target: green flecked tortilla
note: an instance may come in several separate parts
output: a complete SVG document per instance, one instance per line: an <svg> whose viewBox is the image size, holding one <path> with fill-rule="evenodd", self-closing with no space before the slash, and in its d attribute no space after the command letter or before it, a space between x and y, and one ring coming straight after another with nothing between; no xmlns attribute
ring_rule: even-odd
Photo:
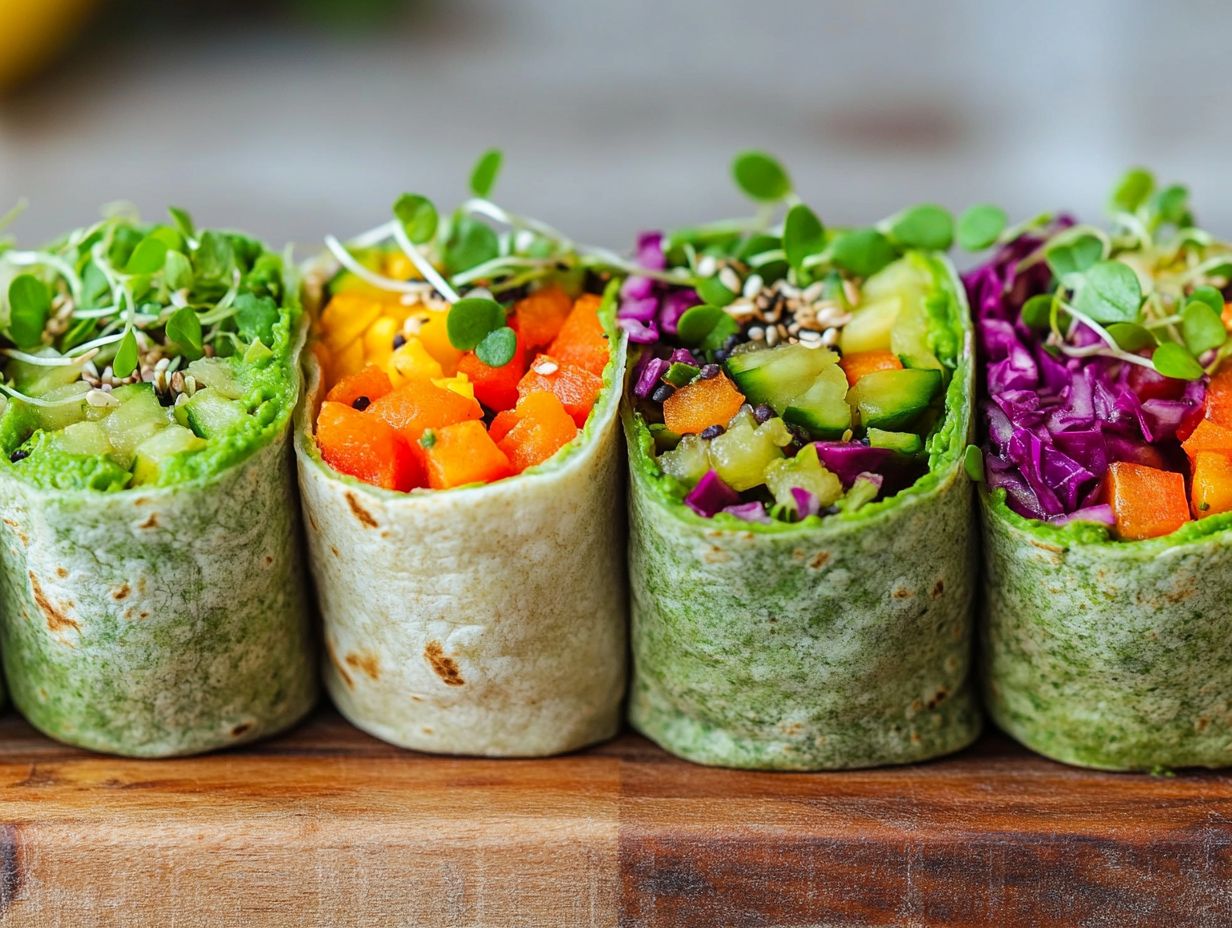
<svg viewBox="0 0 1232 928"><path fill-rule="evenodd" d="M480 486L397 494L334 472L320 457L312 432L323 389L318 365L308 357L309 388L298 417L296 446L311 562L324 623L326 686L341 712L358 727L397 745L430 752L498 756L538 756L565 752L611 737L618 729L627 668L624 532L616 420L625 349L623 338L615 340L601 396L579 438L554 458L515 477ZM610 336L616 335L610 298L603 312Z"/></svg>
<svg viewBox="0 0 1232 928"><path fill-rule="evenodd" d="M1112 540L1101 526L1074 524L1062 530L1011 513L999 494L982 499L985 572L983 653L984 687L989 712L998 725L1033 750L1060 761L1095 768L1125 770L1232 764L1232 640L1227 621L1232 583L1232 516L1218 516L1193 522L1164 538L1130 542Z"/></svg>
<svg viewBox="0 0 1232 928"><path fill-rule="evenodd" d="M972 646L973 548L971 486L960 461L971 431L971 330L964 296L947 261L928 260L937 288L949 297L946 324L961 337L958 364L946 393L944 421L929 439L929 473L901 493L856 511L794 524L751 524L723 514L706 520L688 510L654 465L651 436L643 421L626 409L624 418L631 459L630 534L633 674L629 715L635 727L671 752L701 764L785 770L841 769L918 761L960 749L976 738L981 724L969 677Z"/></svg>

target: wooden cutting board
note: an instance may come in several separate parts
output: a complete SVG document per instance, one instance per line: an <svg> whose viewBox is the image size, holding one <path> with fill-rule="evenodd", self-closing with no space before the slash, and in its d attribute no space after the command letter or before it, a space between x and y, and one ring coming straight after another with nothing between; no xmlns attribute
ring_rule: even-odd
<svg viewBox="0 0 1232 928"><path fill-rule="evenodd" d="M0 926L75 928L79 926L258 928L269 926L791 926L1232 926L1232 775L1205 773L1158 777L1081 772L1036 758L995 734L959 757L914 767L823 775L765 774L708 769L679 762L632 733L591 751L543 762L437 758L397 750L355 730L327 711L293 733L247 750L188 760L128 761L91 755L44 740L11 714L0 725Z"/></svg>

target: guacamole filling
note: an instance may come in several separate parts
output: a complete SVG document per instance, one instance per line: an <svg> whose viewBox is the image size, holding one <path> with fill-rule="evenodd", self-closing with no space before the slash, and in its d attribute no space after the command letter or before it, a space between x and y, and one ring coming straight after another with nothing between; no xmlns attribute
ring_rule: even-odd
<svg viewBox="0 0 1232 928"><path fill-rule="evenodd" d="M196 229L185 212L172 209L172 223L152 225L127 216L113 216L34 251L0 245L0 387L6 404L0 419L0 469L46 489L111 492L140 487L165 487L206 479L242 460L286 425L297 395L296 345L300 308L284 259L239 233Z"/></svg>

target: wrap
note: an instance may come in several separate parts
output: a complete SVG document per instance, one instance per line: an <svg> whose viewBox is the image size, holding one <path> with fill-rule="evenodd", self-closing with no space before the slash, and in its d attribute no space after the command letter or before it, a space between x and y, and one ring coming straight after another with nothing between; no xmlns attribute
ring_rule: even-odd
<svg viewBox="0 0 1232 928"><path fill-rule="evenodd" d="M998 494L982 494L985 575L983 656L985 696L991 717L999 726L1033 750L1059 761L1100 769L1135 770L1190 766L1216 767L1232 764L1232 640L1224 621L1232 588L1232 516L1217 516L1190 523L1168 537L1132 542L1109 540L1100 528L1078 524L1062 529L1026 519L1010 511Z"/></svg>
<svg viewBox="0 0 1232 928"><path fill-rule="evenodd" d="M308 390L297 417L296 449L310 555L324 626L326 687L339 709L356 726L396 745L432 752L497 756L541 756L567 751L611 737L618 729L626 675L626 594L616 420L625 351L609 304L604 311L615 349L604 375L604 389L575 445L523 474L480 487L394 493L339 474L322 461L311 430L323 392L317 359L308 356Z"/></svg>
<svg viewBox="0 0 1232 928"><path fill-rule="evenodd" d="M654 461L649 429L625 407L624 423L630 451L630 556L633 672L629 717L636 728L671 752L698 763L736 767L791 770L840 769L917 761L961 749L977 736L981 723L969 679L972 644L973 550L971 488L960 461L971 431L972 337L965 296L947 260L929 258L935 286L948 297L947 325L962 336L958 364L945 395L945 417L929 440L929 472L903 492L854 511L798 524L750 524L722 514L707 520L689 511L663 484Z"/></svg>

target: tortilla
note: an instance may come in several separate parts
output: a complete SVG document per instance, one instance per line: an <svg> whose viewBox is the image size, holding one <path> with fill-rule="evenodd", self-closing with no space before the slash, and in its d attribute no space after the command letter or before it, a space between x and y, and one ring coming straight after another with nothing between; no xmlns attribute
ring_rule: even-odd
<svg viewBox="0 0 1232 928"><path fill-rule="evenodd" d="M297 417L296 449L312 567L324 623L326 687L339 709L356 726L396 745L430 752L495 756L541 756L572 750L610 737L618 731L626 674L626 595L616 419L626 346L619 338L604 377L604 391L576 442L542 465L492 484L439 491L392 492L340 475L321 460L312 430L323 392L319 365L308 356L308 391ZM611 305L605 309L609 333L616 334Z"/></svg>
<svg viewBox="0 0 1232 928"><path fill-rule="evenodd" d="M630 714L633 726L671 752L698 763L735 767L790 770L840 769L917 761L958 750L975 739L981 724L970 681L974 550L971 487L960 461L971 433L972 337L965 297L947 260L929 259L935 283L949 298L947 321L962 337L958 364L946 392L944 420L929 440L929 472L905 491L852 512L796 523L751 524L722 513L708 520L691 513L659 478L649 429L626 408L624 421L630 454L630 555L633 667Z"/></svg>

